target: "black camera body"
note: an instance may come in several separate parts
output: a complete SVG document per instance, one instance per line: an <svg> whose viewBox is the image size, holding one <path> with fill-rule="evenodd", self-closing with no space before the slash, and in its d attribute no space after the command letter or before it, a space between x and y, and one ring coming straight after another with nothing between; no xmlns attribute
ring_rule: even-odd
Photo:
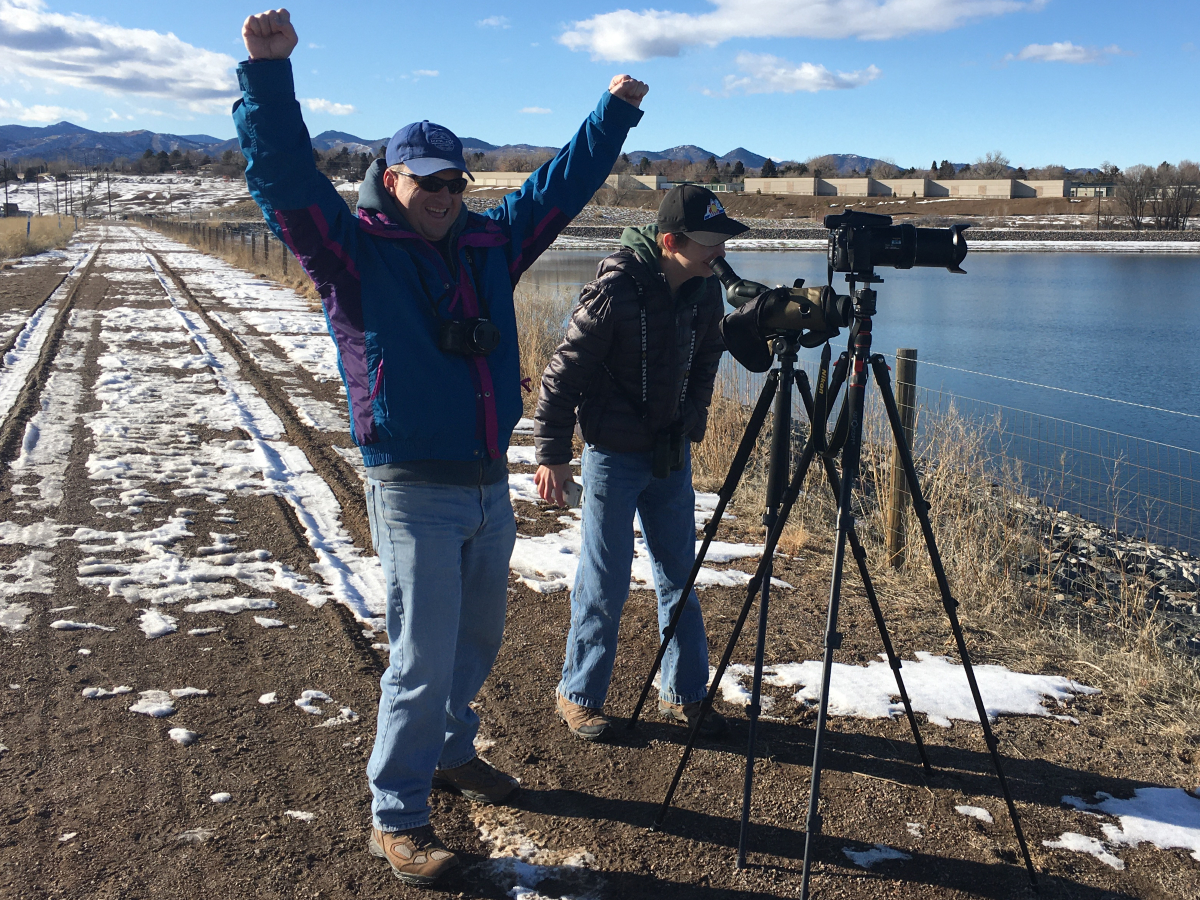
<svg viewBox="0 0 1200 900"><path fill-rule="evenodd" d="M438 343L439 349L446 353L471 357L476 356L488 356L498 345L501 338L500 329L488 318L474 317L460 320L442 321L439 332Z"/></svg>
<svg viewBox="0 0 1200 900"><path fill-rule="evenodd" d="M919 228L909 224L893 225L891 216L847 210L842 214L825 216L824 225L830 232L828 239L828 263L831 272L870 275L876 265L904 269L915 267L944 267L951 273L966 274L959 266L967 254L967 245L962 233L968 226L959 223L946 229Z"/></svg>

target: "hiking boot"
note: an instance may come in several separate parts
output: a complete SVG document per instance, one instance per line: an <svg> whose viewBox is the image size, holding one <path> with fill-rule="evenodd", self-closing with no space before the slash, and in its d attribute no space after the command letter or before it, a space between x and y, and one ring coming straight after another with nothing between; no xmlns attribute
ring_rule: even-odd
<svg viewBox="0 0 1200 900"><path fill-rule="evenodd" d="M434 787L457 790L467 799L492 804L500 803L510 796L519 786L519 782L514 778L500 771L479 757L475 757L463 765L449 769L439 769L434 774L432 783Z"/></svg>
<svg viewBox="0 0 1200 900"><path fill-rule="evenodd" d="M373 856L387 860L397 878L406 883L423 886L431 884L459 863L458 857L443 846L430 825L426 825L403 831L385 832L373 827L369 844L369 851Z"/></svg>
<svg viewBox="0 0 1200 900"><path fill-rule="evenodd" d="M612 727L612 721L599 710L575 704L556 693L557 714L567 725L572 734L586 741L596 741L608 734Z"/></svg>
<svg viewBox="0 0 1200 900"><path fill-rule="evenodd" d="M667 702L659 699L658 708L661 717L669 721L692 728L699 717L702 701L697 701L685 704L676 704ZM727 731L727 723L723 716L711 708L704 718L699 729L699 736L707 738L716 738L721 736Z"/></svg>

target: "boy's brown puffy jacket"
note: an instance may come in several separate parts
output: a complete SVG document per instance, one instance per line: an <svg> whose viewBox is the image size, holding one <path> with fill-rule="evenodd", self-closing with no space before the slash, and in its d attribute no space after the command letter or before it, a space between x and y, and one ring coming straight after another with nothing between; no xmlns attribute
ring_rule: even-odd
<svg viewBox="0 0 1200 900"><path fill-rule="evenodd" d="M600 262L595 280L586 285L570 320L567 334L543 374L534 427L537 463L548 465L567 463L571 458L571 439L577 419L584 441L618 452L646 452L654 449L656 437L677 428L694 443L703 439L715 376L724 347L718 326L724 310L723 295L717 277L690 279L673 297L659 269L656 226L624 229L621 250ZM645 405L640 402L643 394L642 333L638 285L645 305L646 332ZM686 393L680 405L686 375Z"/></svg>

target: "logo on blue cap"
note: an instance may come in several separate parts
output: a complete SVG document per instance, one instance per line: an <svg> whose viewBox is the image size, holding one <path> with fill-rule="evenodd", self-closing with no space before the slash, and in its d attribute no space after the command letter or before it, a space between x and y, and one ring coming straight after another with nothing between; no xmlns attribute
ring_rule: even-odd
<svg viewBox="0 0 1200 900"><path fill-rule="evenodd" d="M387 167L403 163L416 175L429 175L448 168L454 168L470 175L464 160L462 143L450 130L427 120L405 126L395 133L387 145L386 154Z"/></svg>

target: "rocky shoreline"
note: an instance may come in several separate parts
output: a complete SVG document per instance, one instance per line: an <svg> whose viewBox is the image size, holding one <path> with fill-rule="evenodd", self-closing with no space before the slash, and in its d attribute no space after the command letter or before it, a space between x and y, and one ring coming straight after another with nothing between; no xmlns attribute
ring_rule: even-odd
<svg viewBox="0 0 1200 900"><path fill-rule="evenodd" d="M1075 604L1090 612L1106 607L1109 618L1127 611L1155 618L1165 626L1164 643L1168 648L1200 664L1200 559L1184 551L1140 539L1096 524L1071 513L1053 509L1039 503L1015 501L1011 506L1028 518L1042 545L1039 551L1021 558L1022 576L1043 586L1048 577L1056 591L1053 599L1060 604Z"/></svg>

